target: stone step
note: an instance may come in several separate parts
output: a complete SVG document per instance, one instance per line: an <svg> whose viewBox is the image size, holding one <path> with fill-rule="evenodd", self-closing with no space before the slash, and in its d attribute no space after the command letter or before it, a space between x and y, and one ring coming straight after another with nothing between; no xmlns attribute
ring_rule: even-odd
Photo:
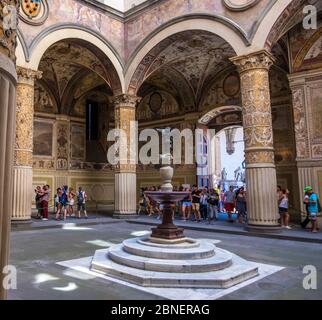
<svg viewBox="0 0 322 320"><path fill-rule="evenodd" d="M172 248L167 248L157 247L146 245L140 242L138 238L134 238L123 241L123 250L133 255L145 257L149 258L173 260L182 260L203 259L211 257L215 255L215 245L209 242L200 242L198 247L186 248L180 248L176 247Z"/></svg>
<svg viewBox="0 0 322 320"><path fill-rule="evenodd" d="M183 238L181 242L175 243L169 243L169 240L160 239L148 238L141 238L143 239L138 239L137 242L144 245L151 246L157 248L169 248L176 249L174 248L182 249L195 248L200 246L200 241L188 238Z"/></svg>
<svg viewBox="0 0 322 320"><path fill-rule="evenodd" d="M133 255L123 250L123 244L113 246L109 249L108 254L109 258L115 262L126 266L144 270L164 272L175 272L192 273L214 271L223 269L229 267L232 263L232 254L224 252L218 250L215 255L209 258L202 259L182 260L175 260L157 259Z"/></svg>
<svg viewBox="0 0 322 320"><path fill-rule="evenodd" d="M216 271L195 273L161 272L142 270L122 265L111 260L108 256L108 249L96 251L91 264L91 270L99 273L142 286L147 287L180 288L210 288L223 289L231 287L254 277L258 276L258 268L254 263L246 261L236 255L232 254L232 265L222 270ZM218 251L229 254L227 251L220 249L215 249Z"/></svg>

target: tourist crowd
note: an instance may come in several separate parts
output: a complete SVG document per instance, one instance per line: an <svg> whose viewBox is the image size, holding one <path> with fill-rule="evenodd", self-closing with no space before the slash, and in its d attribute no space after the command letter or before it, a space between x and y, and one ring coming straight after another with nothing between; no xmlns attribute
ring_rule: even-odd
<svg viewBox="0 0 322 320"><path fill-rule="evenodd" d="M54 196L54 202L55 214L56 220L65 220L69 217L75 217L79 219L81 218L81 212L83 212L86 220L88 218L86 208L87 193L80 186L77 192L72 188L67 187L69 186L64 186L57 188L56 193ZM48 211L50 195L51 191L49 185L42 186L37 186L35 190L35 199L37 211L37 218L41 219L44 221L48 221ZM76 203L77 207L77 216L76 216L74 207Z"/></svg>
<svg viewBox="0 0 322 320"><path fill-rule="evenodd" d="M178 188L174 187L174 191L186 191L188 194L182 201L178 202L173 210L174 214L180 215L183 221L191 220L199 223L204 220L209 224L219 219L219 214L223 212L228 214L228 221L234 223L233 214L237 213L237 221L240 223L247 223L247 217L246 194L244 187L239 188L234 190L232 186L226 191L218 188L212 188L208 189L207 187L199 188L194 185L191 189L182 187ZM139 214L144 213L151 217L155 213L158 219L160 219L162 212L162 205L149 197L145 193L145 191L156 191L160 188L154 187L141 189L141 196Z"/></svg>
<svg viewBox="0 0 322 320"><path fill-rule="evenodd" d="M177 202L173 210L173 218L176 215L180 217L182 221L194 221L198 223L205 221L209 224L218 219L221 212L227 214L227 221L231 223L235 221L232 214L236 214L236 220L242 224L247 222L247 209L246 192L244 186L236 189L231 186L227 191L216 188L208 189L207 187L199 188L194 185L191 189L182 187L178 188L174 187L174 191L184 191L189 193L182 201ZM317 194L313 190L311 186L307 186L304 190L304 203L306 210L305 214L306 218L301 224L302 228L306 228L309 223L311 223L311 230L314 234L319 230L318 225L317 217L321 210L321 206ZM145 214L149 216L155 215L160 220L162 213L162 205L155 201L145 194L145 191L159 191L160 187L141 188L141 194L139 214ZM277 189L277 200L280 218L280 223L282 228L291 229L289 222L289 191L278 186Z"/></svg>

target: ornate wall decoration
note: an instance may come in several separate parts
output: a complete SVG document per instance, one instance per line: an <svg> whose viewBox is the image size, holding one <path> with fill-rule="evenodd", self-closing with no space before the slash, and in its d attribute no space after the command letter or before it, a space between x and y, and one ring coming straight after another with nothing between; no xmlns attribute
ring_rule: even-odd
<svg viewBox="0 0 322 320"><path fill-rule="evenodd" d="M224 79L223 86L223 90L226 96L230 97L234 97L239 94L240 90L240 81L238 73L234 72L230 74Z"/></svg>
<svg viewBox="0 0 322 320"><path fill-rule="evenodd" d="M15 166L27 166L31 168L32 164L33 140L33 115L34 93L34 83L35 79L41 77L41 73L33 70L17 67L18 80L17 89L17 99L16 122L15 154Z"/></svg>
<svg viewBox="0 0 322 320"><path fill-rule="evenodd" d="M48 5L47 0L20 0L20 8L19 16L21 20L28 24L36 26L43 24L47 19L49 14L49 9Z"/></svg>
<svg viewBox="0 0 322 320"><path fill-rule="evenodd" d="M156 116L166 116L173 115L179 112L179 107L178 103L173 96L168 93L164 91L158 91L159 98L157 102L158 104L162 101L162 105L157 108L156 109L157 105L152 105L156 108L152 108L156 111L152 111L150 106L151 98L155 93L155 92L149 94L144 97L139 105L138 105L136 113L137 120L148 120L155 119Z"/></svg>
<svg viewBox="0 0 322 320"><path fill-rule="evenodd" d="M312 148L312 157L315 158L322 158L322 144L317 144L319 145L313 145Z"/></svg>
<svg viewBox="0 0 322 320"><path fill-rule="evenodd" d="M0 31L0 52L4 54L14 61L15 59L15 50L17 45L16 34L18 23L18 1L10 0L4 0L0 2L0 22L1 26Z"/></svg>
<svg viewBox="0 0 322 320"><path fill-rule="evenodd" d="M57 169L60 170L68 170L69 156L69 124L67 123L62 122L58 122L57 125Z"/></svg>
<svg viewBox="0 0 322 320"><path fill-rule="evenodd" d="M223 0L224 5L228 8L233 11L244 11L256 5L260 0Z"/></svg>

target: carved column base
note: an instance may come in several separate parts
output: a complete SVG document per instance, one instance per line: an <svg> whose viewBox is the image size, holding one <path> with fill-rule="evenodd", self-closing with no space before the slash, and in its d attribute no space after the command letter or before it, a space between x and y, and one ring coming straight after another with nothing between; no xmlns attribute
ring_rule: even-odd
<svg viewBox="0 0 322 320"><path fill-rule="evenodd" d="M137 217L136 189L136 173L131 173L125 172L127 173L115 173L115 208L113 217L116 218L123 219L131 217Z"/></svg>
<svg viewBox="0 0 322 320"><path fill-rule="evenodd" d="M32 168L14 167L14 196L13 209L11 219L12 223L22 222L31 222L31 208L33 192L32 187Z"/></svg>
<svg viewBox="0 0 322 320"><path fill-rule="evenodd" d="M258 230L270 232L275 232L280 230L280 226L278 222L279 217L278 212L278 208L276 194L277 181L276 180L276 170L274 166L270 167L258 167L250 167L246 169L247 193L248 227L247 225L247 230Z"/></svg>

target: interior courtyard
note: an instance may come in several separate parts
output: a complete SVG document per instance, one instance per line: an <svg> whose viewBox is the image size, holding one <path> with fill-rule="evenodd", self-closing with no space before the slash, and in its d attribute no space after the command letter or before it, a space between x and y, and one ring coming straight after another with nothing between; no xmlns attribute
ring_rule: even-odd
<svg viewBox="0 0 322 320"><path fill-rule="evenodd" d="M292 0L59 0L3 0L0 6L0 285L6 278L5 267L12 264L17 270L17 289L7 289L0 286L0 299L19 300L63 299L136 300L175 299L179 295L185 300L243 299L247 300L322 299L321 285L314 290L303 289L304 266L314 266L317 271L317 279L321 279L322 262L321 255L322 232L317 228L315 234L300 226L308 214L304 200L306 190L311 190L322 200L322 0ZM126 246L128 240L150 236L151 227L160 227L161 220L172 228L167 237L163 234L163 248L184 238L189 252L194 245L218 247L223 256L232 252L232 261L248 267L248 262L256 264L258 272L245 281L218 287L196 287L192 293L185 287L159 283L154 286L139 285L137 280L123 279L107 266L95 258L100 250L111 250L121 243ZM214 224L207 224L207 213L200 224L182 219L181 198L158 198L162 207L158 215L141 212L143 204L153 186L161 193L167 191L170 183L171 192L188 192L194 185L201 190L218 190L225 195L230 186L246 189L247 217L243 223L226 223L230 213L223 208ZM65 186L74 191L85 190L88 219L76 219L77 209L66 221L57 219L56 193ZM153 133L159 138L165 130L193 133L191 146L184 137L176 144L172 141L170 151L183 159L181 163L171 163L171 178L164 178L162 159L168 156L162 148L162 142L152 143ZM49 219L37 219L39 212L35 196L35 188L47 185L51 188L48 200ZM125 160L114 164L108 161L115 130L123 130L126 144L113 156L125 154ZM287 193L290 230L283 228L276 194L278 185ZM122 261L133 267L141 258L122 254ZM177 230L167 217L170 202L176 205L173 215ZM161 272L165 265L160 262L152 271ZM185 272L172 263L179 277ZM317 212L316 223L322 225L321 213ZM189 150L193 152L193 162L187 162ZM162 238L162 229L151 231ZM144 266L158 262L144 259ZM133 245L131 253L136 252L143 249ZM145 161L139 156L147 149ZM238 219L238 209L232 217Z"/></svg>

